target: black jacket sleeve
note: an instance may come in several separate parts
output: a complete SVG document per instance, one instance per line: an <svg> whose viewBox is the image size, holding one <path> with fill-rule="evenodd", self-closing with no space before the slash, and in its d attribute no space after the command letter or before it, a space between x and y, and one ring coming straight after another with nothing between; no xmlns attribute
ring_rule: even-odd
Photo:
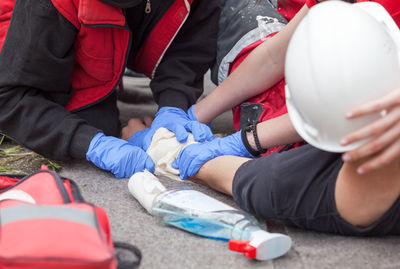
<svg viewBox="0 0 400 269"><path fill-rule="evenodd" d="M74 60L74 40L78 30L71 24L55 9L50 0L17 0L14 9L9 29L0 56L0 131L29 148L47 157L59 160L67 160L73 158L85 158L88 147L92 138L99 130L89 125L83 120L66 110L64 106L71 96L71 79Z"/></svg>
<svg viewBox="0 0 400 269"><path fill-rule="evenodd" d="M220 12L220 0L195 0L191 7L191 11L188 18L175 38L157 69L154 78L150 84L155 100L160 107L167 106L172 106L181 108L185 110L199 98L203 91L203 77L205 73L212 65L215 60L216 52L216 42L218 30L218 24Z"/></svg>

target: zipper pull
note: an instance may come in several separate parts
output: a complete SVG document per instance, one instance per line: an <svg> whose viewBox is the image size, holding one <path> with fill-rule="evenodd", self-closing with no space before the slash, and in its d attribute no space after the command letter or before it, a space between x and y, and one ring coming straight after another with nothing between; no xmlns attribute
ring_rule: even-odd
<svg viewBox="0 0 400 269"><path fill-rule="evenodd" d="M150 0L146 0L146 2L145 13L148 14L151 12L151 5Z"/></svg>

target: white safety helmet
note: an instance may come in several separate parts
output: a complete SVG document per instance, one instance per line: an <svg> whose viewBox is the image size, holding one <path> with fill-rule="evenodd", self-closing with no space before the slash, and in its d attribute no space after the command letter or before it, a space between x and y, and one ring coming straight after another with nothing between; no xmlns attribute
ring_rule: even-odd
<svg viewBox="0 0 400 269"><path fill-rule="evenodd" d="M313 7L298 26L292 37L287 51L285 67L286 87L286 99L289 116L297 132L310 144L323 150L335 152L342 152L352 150L365 141L354 143L344 147L339 144L340 139L346 135L377 119L380 115L371 115L349 120L345 118L345 113L354 107L382 96L395 89L400 87L400 32L397 26L390 16L382 6L373 2L367 2L351 4L339 1L327 1Z"/></svg>

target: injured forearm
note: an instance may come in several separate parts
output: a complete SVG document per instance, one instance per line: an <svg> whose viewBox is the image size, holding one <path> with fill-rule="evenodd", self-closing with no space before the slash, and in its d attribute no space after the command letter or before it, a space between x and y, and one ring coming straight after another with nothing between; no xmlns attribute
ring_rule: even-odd
<svg viewBox="0 0 400 269"><path fill-rule="evenodd" d="M229 195L232 195L232 185L234 177L236 172L242 164L252 159L234 156L221 156L207 162L200 168L198 172L191 180L196 182L207 186L211 188Z"/></svg>
<svg viewBox="0 0 400 269"><path fill-rule="evenodd" d="M303 141L301 137L296 131L293 126L291 122L288 114L284 114L284 115L262 122L257 125L257 129L258 137L262 148L267 148L294 143L296 142Z"/></svg>

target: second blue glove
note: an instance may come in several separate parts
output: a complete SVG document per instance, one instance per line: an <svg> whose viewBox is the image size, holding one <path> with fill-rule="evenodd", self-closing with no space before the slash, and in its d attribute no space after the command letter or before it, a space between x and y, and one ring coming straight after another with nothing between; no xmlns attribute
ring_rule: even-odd
<svg viewBox="0 0 400 269"><path fill-rule="evenodd" d="M222 138L217 138L210 142L194 144L189 145L181 151L176 161L172 164L173 168L179 168L180 174L180 178L183 179L194 176L198 171L204 163L219 156L228 155L247 157L251 158L255 157L248 152L243 143L241 137L241 131L240 131L229 136Z"/></svg>
<svg viewBox="0 0 400 269"><path fill-rule="evenodd" d="M159 128L163 127L175 133L176 137L179 142L185 142L188 137L188 132L191 132L193 134L195 141L202 142L206 141L210 141L214 139L211 129L206 125L201 123L196 120L192 120L182 109L174 107L162 107L157 113L153 122L150 128L140 131L134 134L129 140L129 142L135 145L140 147L146 151L150 145L152 138L155 133Z"/></svg>
<svg viewBox="0 0 400 269"><path fill-rule="evenodd" d="M142 171L146 169L154 173L154 164L151 158L140 148L120 139L110 136L106 136L102 133L97 133L91 141L86 157L88 161L90 161L100 168L111 172L118 178L130 178L134 173Z"/></svg>

